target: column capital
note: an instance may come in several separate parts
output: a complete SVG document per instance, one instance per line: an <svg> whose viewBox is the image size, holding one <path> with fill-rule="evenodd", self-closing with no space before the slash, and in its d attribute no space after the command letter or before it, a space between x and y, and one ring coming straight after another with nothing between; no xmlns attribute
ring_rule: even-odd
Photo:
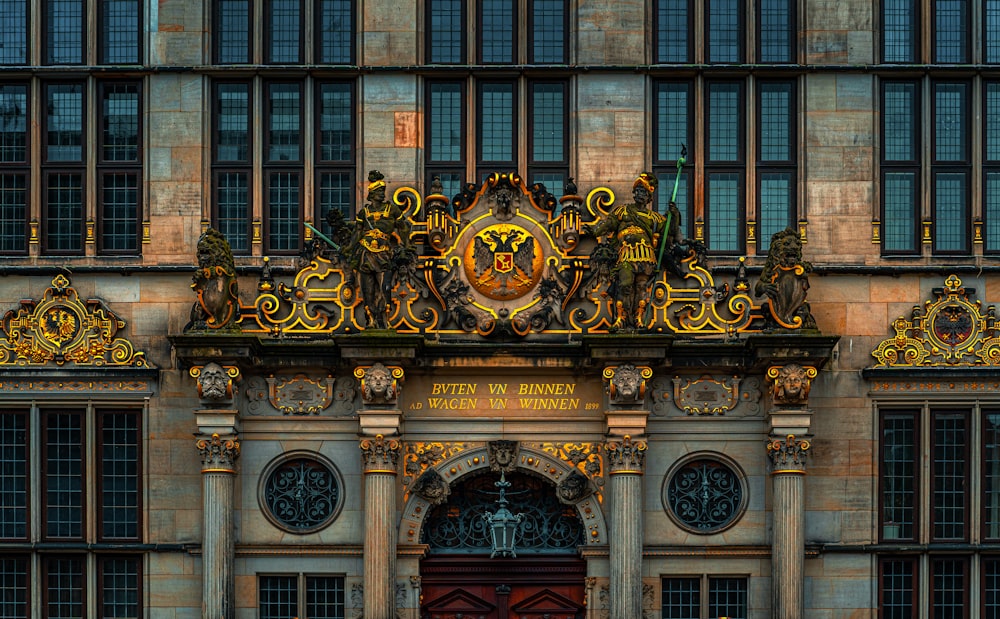
<svg viewBox="0 0 1000 619"><path fill-rule="evenodd" d="M642 475L644 470L645 452L647 448L646 442L641 440L632 440L631 436L626 435L619 441L609 441L605 446L608 457L610 475L627 474Z"/></svg>
<svg viewBox="0 0 1000 619"><path fill-rule="evenodd" d="M214 433L209 437L200 438L195 442L202 459L202 473L234 473L234 465L240 454L240 443L238 438L235 434L221 438L218 433Z"/></svg>
<svg viewBox="0 0 1000 619"><path fill-rule="evenodd" d="M393 439L386 439L380 434L371 439L362 439L359 444L362 454L365 474L381 473L397 475L397 464L401 449L400 441Z"/></svg>
<svg viewBox="0 0 1000 619"><path fill-rule="evenodd" d="M788 434L784 439L777 437L771 437L767 442L767 453L772 465L772 474L781 474L785 473L798 474L805 474L806 461L811 444L809 440L804 438L798 438L793 434Z"/></svg>

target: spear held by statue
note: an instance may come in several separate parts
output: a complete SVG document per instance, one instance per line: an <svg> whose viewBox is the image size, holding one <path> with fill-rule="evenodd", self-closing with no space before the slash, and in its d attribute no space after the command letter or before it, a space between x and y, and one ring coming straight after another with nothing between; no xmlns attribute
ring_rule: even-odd
<svg viewBox="0 0 1000 619"><path fill-rule="evenodd" d="M669 232L671 228L673 214L669 208L669 204L674 204L675 202L683 167L686 162L685 158L687 153L686 145L681 143L681 155L676 163L677 172L673 189L667 211L664 232L661 237L657 263L657 270L661 269L664 252L668 241Z"/></svg>

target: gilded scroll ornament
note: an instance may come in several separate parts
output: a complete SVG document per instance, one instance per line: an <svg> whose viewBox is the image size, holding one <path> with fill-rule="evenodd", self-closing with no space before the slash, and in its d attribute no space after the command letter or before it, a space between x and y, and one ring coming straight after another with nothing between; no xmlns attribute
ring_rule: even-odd
<svg viewBox="0 0 1000 619"><path fill-rule="evenodd" d="M740 400L740 377L734 377L721 380L716 379L708 374L694 380L677 377L673 378L674 394L674 403L688 415L723 415L736 407Z"/></svg>
<svg viewBox="0 0 1000 619"><path fill-rule="evenodd" d="M621 474L643 474L645 455L647 448L646 442L641 440L632 440L631 436L625 435L620 442L614 441L608 442L605 447L609 464L610 475Z"/></svg>
<svg viewBox="0 0 1000 619"><path fill-rule="evenodd" d="M602 446L598 444L582 443L542 443L537 447L544 451L571 465L579 472L583 474L586 478L591 479L598 488L604 487L604 473L601 455Z"/></svg>
<svg viewBox="0 0 1000 619"><path fill-rule="evenodd" d="M812 381L818 374L817 368L809 366L802 366L795 364L789 364L784 366L773 366L767 369L767 377L771 384L771 392L773 403L777 405L807 405Z"/></svg>
<svg viewBox="0 0 1000 619"><path fill-rule="evenodd" d="M234 436L223 438L214 432L210 438L203 438L196 441L196 446L202 458L202 472L233 472L234 465L240 454L240 441Z"/></svg>
<svg viewBox="0 0 1000 619"><path fill-rule="evenodd" d="M396 474L398 460L401 446L399 441L395 439L387 439L380 434L373 439L362 439L359 445L361 450L365 473L387 473Z"/></svg>
<svg viewBox="0 0 1000 619"><path fill-rule="evenodd" d="M606 384L606 389L612 404L620 405L633 404L641 404L645 398L648 379L652 377L653 373L651 368L647 366L637 366L629 364L604 368L603 376Z"/></svg>
<svg viewBox="0 0 1000 619"><path fill-rule="evenodd" d="M954 274L945 279L944 288L933 288L935 299L925 300L923 307L914 306L909 319L901 316L893 322L894 336L881 342L872 353L876 360L875 368L908 367L992 366L1000 365L1000 327L997 323L994 306L982 307L982 302L974 299L975 289L963 287L961 280Z"/></svg>
<svg viewBox="0 0 1000 619"><path fill-rule="evenodd" d="M189 375L197 381L198 394L203 403L217 404L232 401L235 393L233 381L240 376L239 368L235 366L222 366L214 362L203 366L194 366L189 371Z"/></svg>
<svg viewBox="0 0 1000 619"><path fill-rule="evenodd" d="M804 471L809 450L811 445L807 439L799 439L790 433L784 439L778 438L772 438L767 441L767 453L772 465L772 473Z"/></svg>
<svg viewBox="0 0 1000 619"><path fill-rule="evenodd" d="M404 462L404 483L409 483L419 477L422 472L466 449L465 443L418 443L407 443L405 447Z"/></svg>
<svg viewBox="0 0 1000 619"><path fill-rule="evenodd" d="M362 400L367 405L396 405L404 378L404 370L398 366L386 366L380 363L370 366L360 366L355 369L354 375L360 381Z"/></svg>
<svg viewBox="0 0 1000 619"><path fill-rule="evenodd" d="M149 367L143 352L136 351L130 341L117 335L127 324L99 299L82 301L66 277L61 274L55 276L39 301L23 300L19 309L6 312L1 323L3 338L0 342L0 366L42 366L50 364L61 366L69 363L79 366L109 366L142 368Z"/></svg>

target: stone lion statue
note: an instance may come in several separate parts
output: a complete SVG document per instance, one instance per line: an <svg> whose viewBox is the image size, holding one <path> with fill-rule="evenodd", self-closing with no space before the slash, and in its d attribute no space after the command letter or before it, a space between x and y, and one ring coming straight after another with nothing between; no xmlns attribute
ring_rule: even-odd
<svg viewBox="0 0 1000 619"><path fill-rule="evenodd" d="M192 308L190 321L184 331L201 330L216 330L239 331L239 311L238 288L233 257L229 243L219 231L211 228L203 233L199 239L197 247L198 268L193 277L192 289L197 293L197 300Z"/></svg>
<svg viewBox="0 0 1000 619"><path fill-rule="evenodd" d="M812 270L812 265L802 259L802 244L798 232L790 227L772 235L768 256L759 279L755 287L755 293L757 297L767 296L770 310L769 322L772 328L799 329L816 329L815 320L811 314L806 298L809 286L808 275Z"/></svg>

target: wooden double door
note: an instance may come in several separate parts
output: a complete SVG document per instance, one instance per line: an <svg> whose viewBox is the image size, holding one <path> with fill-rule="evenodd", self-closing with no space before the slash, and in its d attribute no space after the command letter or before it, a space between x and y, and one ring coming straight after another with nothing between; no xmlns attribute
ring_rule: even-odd
<svg viewBox="0 0 1000 619"><path fill-rule="evenodd" d="M487 556L458 556L430 557L421 561L421 619L583 619L585 615L585 588L586 562L576 557L542 556L511 559L491 559Z"/></svg>

